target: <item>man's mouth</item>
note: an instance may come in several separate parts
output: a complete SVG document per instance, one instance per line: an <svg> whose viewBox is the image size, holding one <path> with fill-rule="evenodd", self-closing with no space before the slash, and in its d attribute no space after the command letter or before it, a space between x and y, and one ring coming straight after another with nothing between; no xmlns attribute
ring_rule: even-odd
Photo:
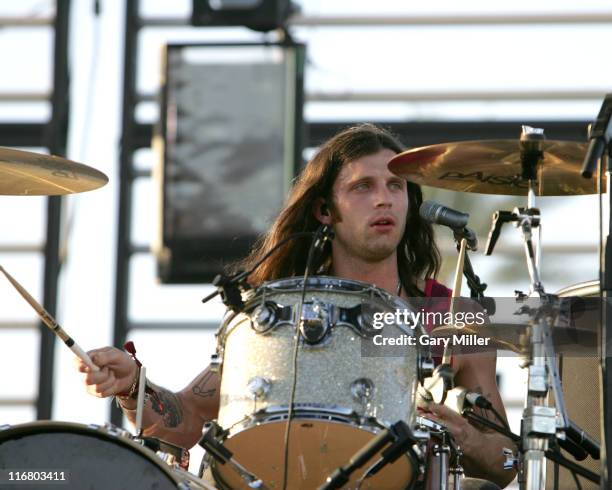
<svg viewBox="0 0 612 490"><path fill-rule="evenodd" d="M370 223L370 226L375 228L379 230L391 229L395 226L395 222L393 218L385 216L386 217L381 217L377 218Z"/></svg>

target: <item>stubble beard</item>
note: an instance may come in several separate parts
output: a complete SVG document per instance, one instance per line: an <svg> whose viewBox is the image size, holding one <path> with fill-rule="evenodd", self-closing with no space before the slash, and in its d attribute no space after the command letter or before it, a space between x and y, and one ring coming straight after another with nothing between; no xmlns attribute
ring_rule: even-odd
<svg viewBox="0 0 612 490"><path fill-rule="evenodd" d="M337 236L336 239L340 245L343 247L350 257L356 258L368 263L373 263L380 262L390 257L397 249L398 243L395 243L395 240L376 240L376 238L350 237L346 240L341 237Z"/></svg>

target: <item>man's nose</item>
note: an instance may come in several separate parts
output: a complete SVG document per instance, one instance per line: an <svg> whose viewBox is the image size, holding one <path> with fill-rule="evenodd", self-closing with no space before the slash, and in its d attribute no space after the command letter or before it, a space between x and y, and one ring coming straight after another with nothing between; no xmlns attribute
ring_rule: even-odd
<svg viewBox="0 0 612 490"><path fill-rule="evenodd" d="M375 195L375 207L391 207L392 203L391 192L386 186L379 186Z"/></svg>

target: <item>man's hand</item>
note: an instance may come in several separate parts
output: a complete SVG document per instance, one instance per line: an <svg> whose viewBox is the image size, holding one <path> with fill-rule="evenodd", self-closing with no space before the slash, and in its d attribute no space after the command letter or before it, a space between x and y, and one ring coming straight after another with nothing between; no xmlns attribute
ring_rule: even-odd
<svg viewBox="0 0 612 490"><path fill-rule="evenodd" d="M137 371L137 366L134 360L126 353L114 347L99 348L88 352L92 360L101 370L97 372L94 372L78 358L74 358L78 370L86 375L84 379L88 392L94 396L102 398L128 392L134 381Z"/></svg>
<svg viewBox="0 0 612 490"><path fill-rule="evenodd" d="M474 449L482 445L483 439L483 434L474 427L462 416L447 406L432 403L427 407L430 412L424 415L427 418L446 426L452 435L456 443L460 447L464 454L473 454Z"/></svg>

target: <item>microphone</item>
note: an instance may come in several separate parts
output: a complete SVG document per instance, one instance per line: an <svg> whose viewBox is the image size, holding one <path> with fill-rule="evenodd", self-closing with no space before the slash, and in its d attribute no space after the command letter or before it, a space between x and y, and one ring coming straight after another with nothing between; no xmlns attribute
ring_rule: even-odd
<svg viewBox="0 0 612 490"><path fill-rule="evenodd" d="M487 398L480 394L475 392L471 392L464 388L460 387L456 387L448 391L447 398L444 403L444 404L458 413L461 413L466 406L473 406L485 409L491 409L492 405L490 401Z"/></svg>
<svg viewBox="0 0 612 490"><path fill-rule="evenodd" d="M588 453L593 459L598 460L600 459L600 444L572 421L569 421L569 426L566 430L566 435L568 439Z"/></svg>
<svg viewBox="0 0 612 490"><path fill-rule="evenodd" d="M589 133L589 145L584 159L581 173L584 178L591 178L599 160L604 153L612 137L612 94L607 94L594 124L590 126Z"/></svg>
<svg viewBox="0 0 612 490"><path fill-rule="evenodd" d="M449 227L453 230L455 238L459 241L464 238L466 239L468 248L473 251L477 251L478 243L477 237L473 230L466 227L469 218L469 214L461 212L432 201L424 201L419 208L419 215L425 220L431 223L438 224Z"/></svg>
<svg viewBox="0 0 612 490"><path fill-rule="evenodd" d="M424 201L419 208L419 213L422 218L431 223L443 225L455 229L460 229L465 227L469 219L469 214L460 212L442 205L433 201Z"/></svg>
<svg viewBox="0 0 612 490"><path fill-rule="evenodd" d="M492 405L490 401L482 395L478 393L472 392L466 392L465 396L465 400L473 406L476 406L485 409L491 409Z"/></svg>

